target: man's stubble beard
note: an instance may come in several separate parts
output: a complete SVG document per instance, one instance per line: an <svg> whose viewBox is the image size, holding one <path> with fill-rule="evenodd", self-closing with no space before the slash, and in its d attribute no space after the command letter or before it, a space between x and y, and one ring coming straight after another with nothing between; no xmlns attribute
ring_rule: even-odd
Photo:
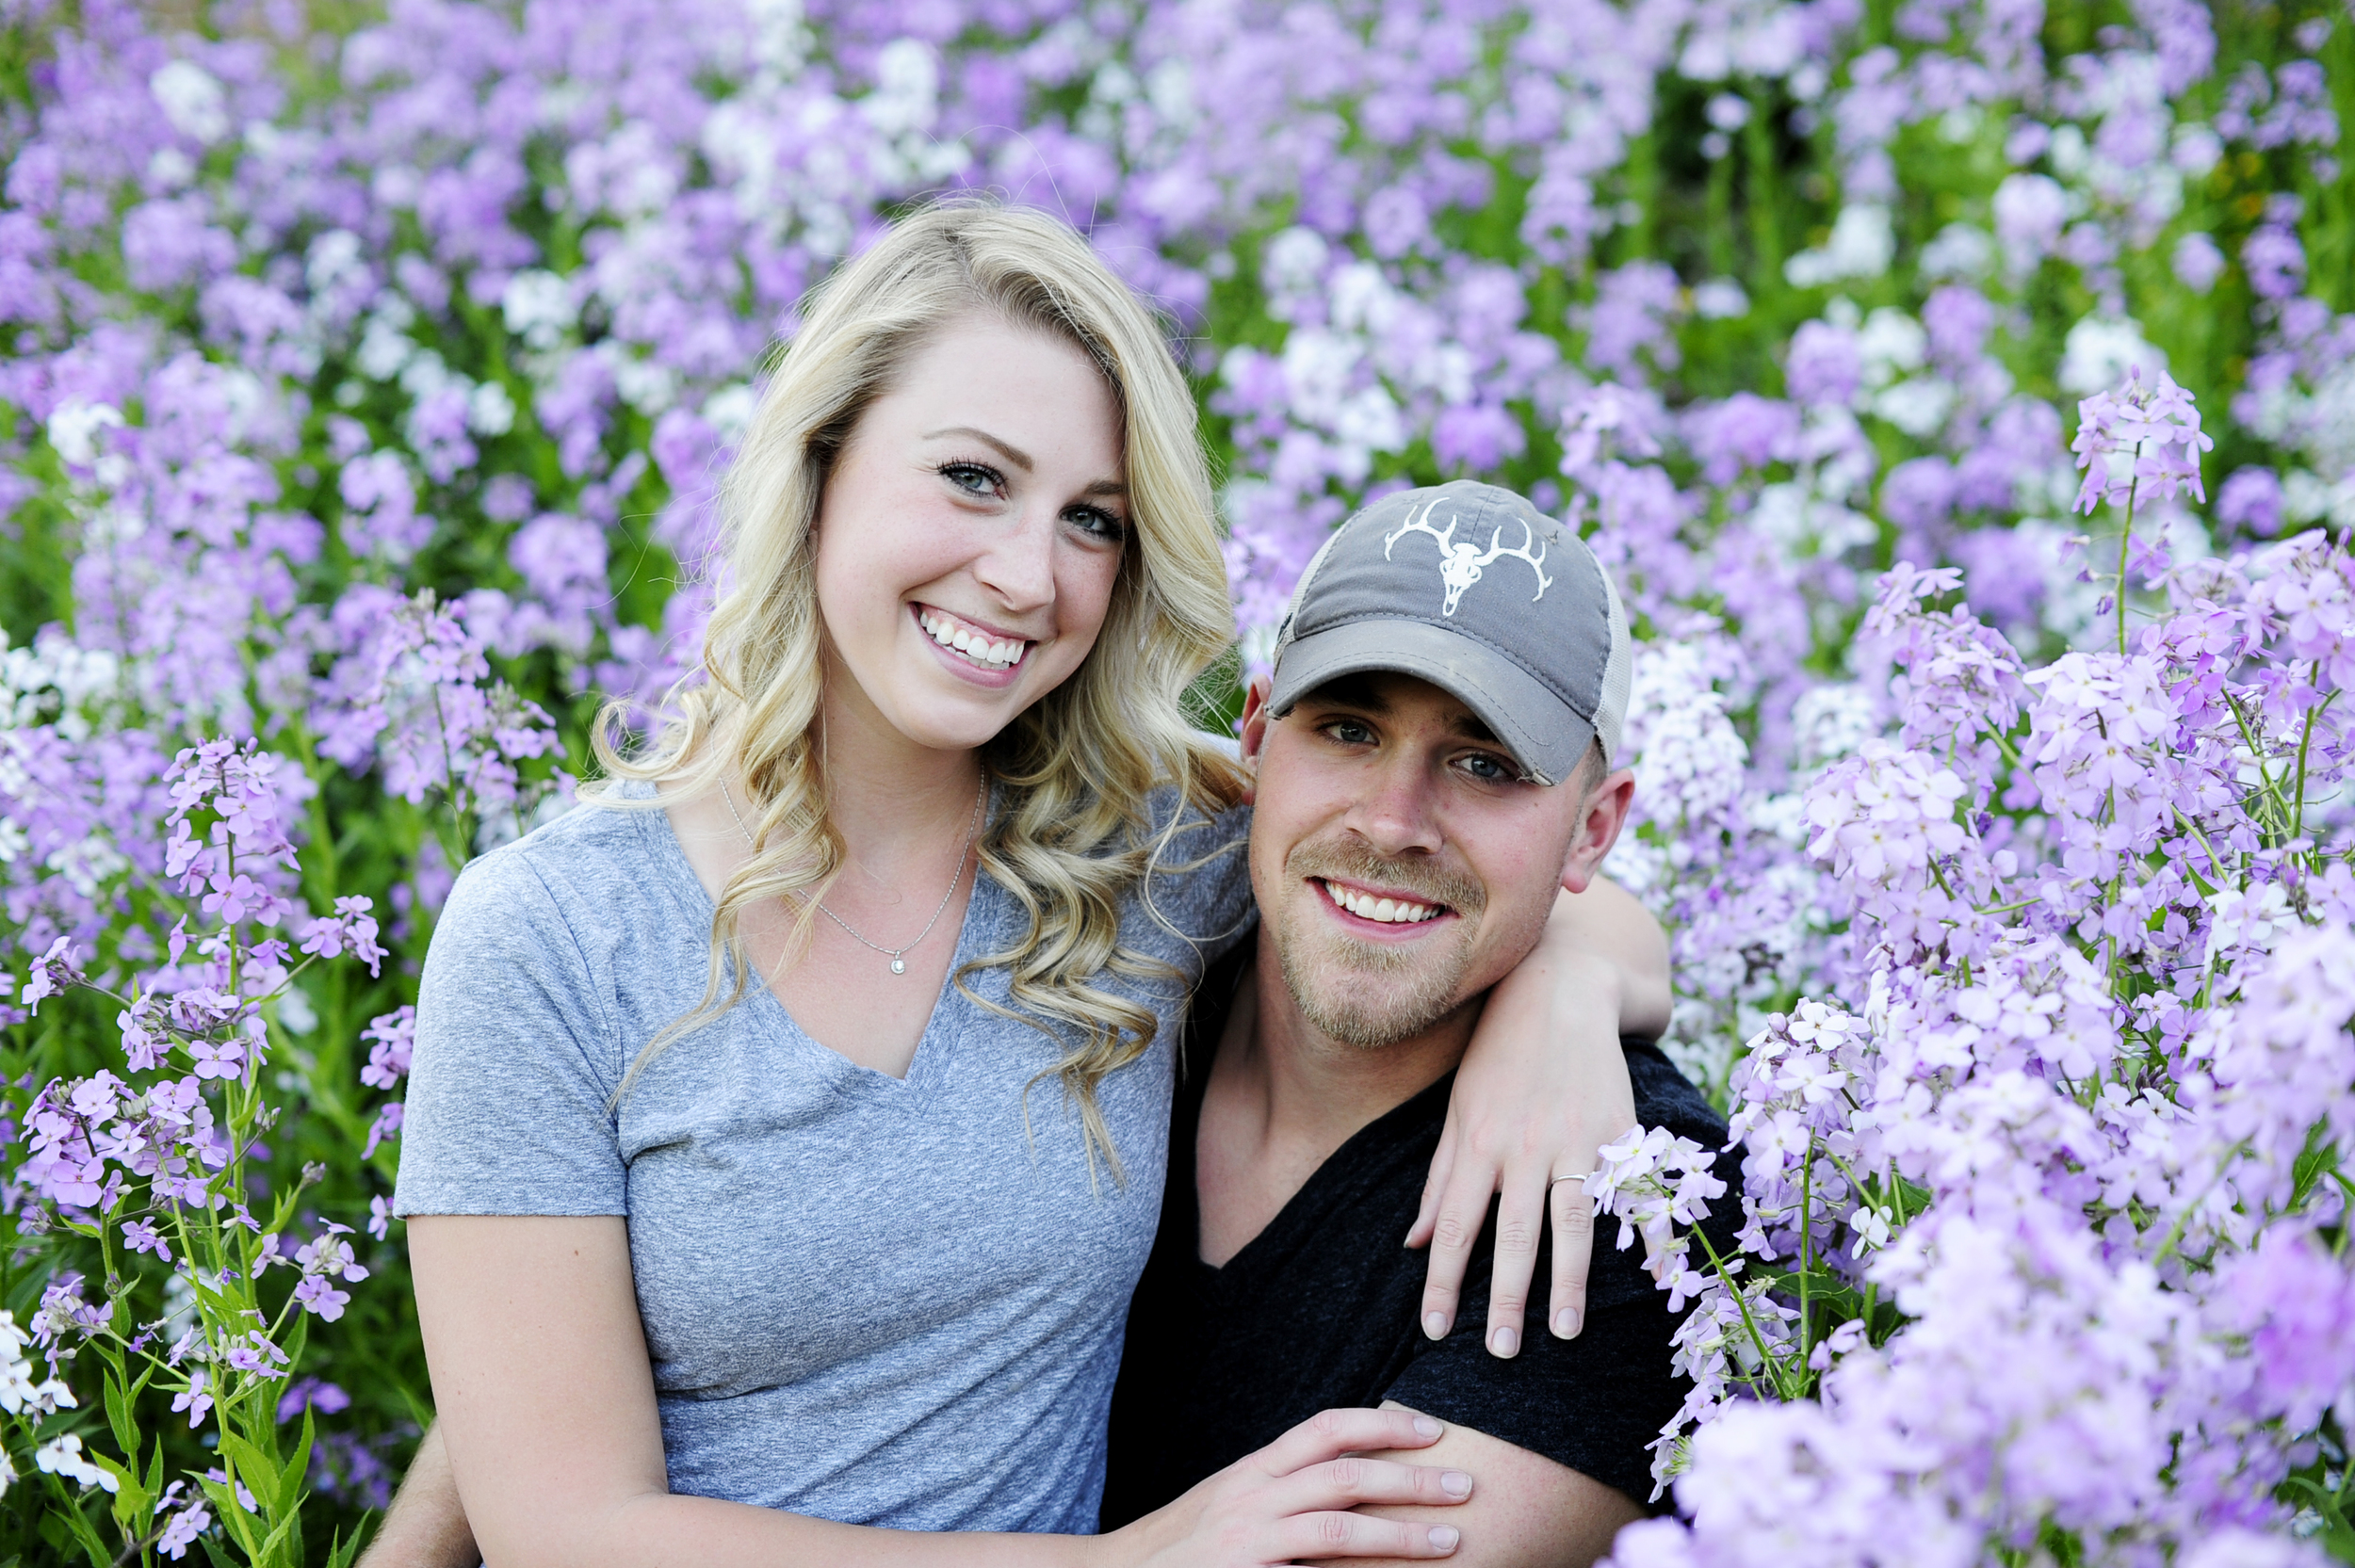
<svg viewBox="0 0 2355 1568"><path fill-rule="evenodd" d="M1370 1050L1392 1046L1430 1029L1464 1004L1460 985L1472 962L1474 925L1486 906L1486 891L1475 880L1419 863L1385 860L1352 841L1298 845L1287 857L1283 873L1296 882L1320 877L1394 887L1454 911L1453 933L1436 933L1410 947L1359 941L1343 934L1313 929L1274 930L1281 976L1294 1003L1309 1025L1340 1043ZM1401 987L1363 984L1368 981L1405 981Z"/></svg>

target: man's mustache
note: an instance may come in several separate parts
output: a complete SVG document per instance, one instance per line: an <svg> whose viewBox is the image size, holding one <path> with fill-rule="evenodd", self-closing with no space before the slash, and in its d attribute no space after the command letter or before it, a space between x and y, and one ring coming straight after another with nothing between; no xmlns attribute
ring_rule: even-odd
<svg viewBox="0 0 2355 1568"><path fill-rule="evenodd" d="M1474 915L1486 907L1486 889L1478 881L1419 858L1383 857L1354 836L1310 842L1296 846L1287 857L1286 871L1303 878L1322 878L1372 884L1412 894L1418 901L1447 906L1460 915Z"/></svg>

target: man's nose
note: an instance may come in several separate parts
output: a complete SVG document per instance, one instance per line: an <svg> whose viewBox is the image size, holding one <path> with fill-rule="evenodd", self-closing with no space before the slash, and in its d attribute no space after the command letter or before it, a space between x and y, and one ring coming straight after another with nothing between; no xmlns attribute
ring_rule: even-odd
<svg viewBox="0 0 2355 1568"><path fill-rule="evenodd" d="M1350 815L1350 825L1378 852L1387 855L1438 851L1443 842L1435 796L1436 782L1427 760L1413 748L1388 749L1374 760L1364 778L1366 785Z"/></svg>
<svg viewBox="0 0 2355 1568"><path fill-rule="evenodd" d="M1024 507L1006 529L997 535L971 567L977 579L994 591L1009 610L1020 612L1038 609L1054 602L1054 558L1058 522L1053 507L1043 505Z"/></svg>

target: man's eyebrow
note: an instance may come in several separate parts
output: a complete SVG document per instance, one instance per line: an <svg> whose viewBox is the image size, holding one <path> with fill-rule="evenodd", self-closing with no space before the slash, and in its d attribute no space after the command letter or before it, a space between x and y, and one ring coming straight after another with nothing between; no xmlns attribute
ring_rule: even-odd
<svg viewBox="0 0 2355 1568"><path fill-rule="evenodd" d="M1388 717L1392 708L1373 682L1361 674L1344 674L1322 683L1298 700L1300 704L1351 709L1377 716Z"/></svg>
<svg viewBox="0 0 2355 1568"><path fill-rule="evenodd" d="M969 426L956 426L926 432L922 438L927 441L953 435L961 435L978 440L993 447L1010 462L1027 473L1032 471L1034 464L1029 454L987 431Z"/></svg>
<svg viewBox="0 0 2355 1568"><path fill-rule="evenodd" d="M1460 737L1481 743L1502 745L1502 743L1488 725L1470 710L1463 709L1454 716L1449 727Z"/></svg>

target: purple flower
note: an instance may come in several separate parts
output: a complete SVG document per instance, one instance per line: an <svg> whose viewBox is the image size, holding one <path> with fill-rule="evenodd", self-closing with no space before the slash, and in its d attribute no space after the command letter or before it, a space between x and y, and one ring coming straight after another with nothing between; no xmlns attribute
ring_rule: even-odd
<svg viewBox="0 0 2355 1568"><path fill-rule="evenodd" d="M2123 397L2102 392L2079 403L2080 425L2071 445L2087 476L2074 506L2088 514L2104 501L2129 504L2141 497L2164 500L2184 491L2204 501L2200 471L2199 453L2213 448L2213 439L2202 433L2192 397L2162 371L2153 387L2143 387L2138 368L2130 376Z"/></svg>
<svg viewBox="0 0 2355 1568"><path fill-rule="evenodd" d="M235 1078L243 1072L244 1049L236 1043L218 1043L199 1041L190 1044L189 1049L194 1074L199 1078Z"/></svg>
<svg viewBox="0 0 2355 1568"><path fill-rule="evenodd" d="M152 1225L144 1221L125 1221L122 1227L124 1242L134 1253L143 1253L152 1252L167 1263L172 1261L172 1253L167 1241Z"/></svg>
<svg viewBox="0 0 2355 1568"><path fill-rule="evenodd" d="M173 1413L187 1412L189 1429L198 1427L211 1409L215 1401L205 1390L207 1379L206 1369L199 1366L191 1370L187 1387L175 1395L171 1407Z"/></svg>

